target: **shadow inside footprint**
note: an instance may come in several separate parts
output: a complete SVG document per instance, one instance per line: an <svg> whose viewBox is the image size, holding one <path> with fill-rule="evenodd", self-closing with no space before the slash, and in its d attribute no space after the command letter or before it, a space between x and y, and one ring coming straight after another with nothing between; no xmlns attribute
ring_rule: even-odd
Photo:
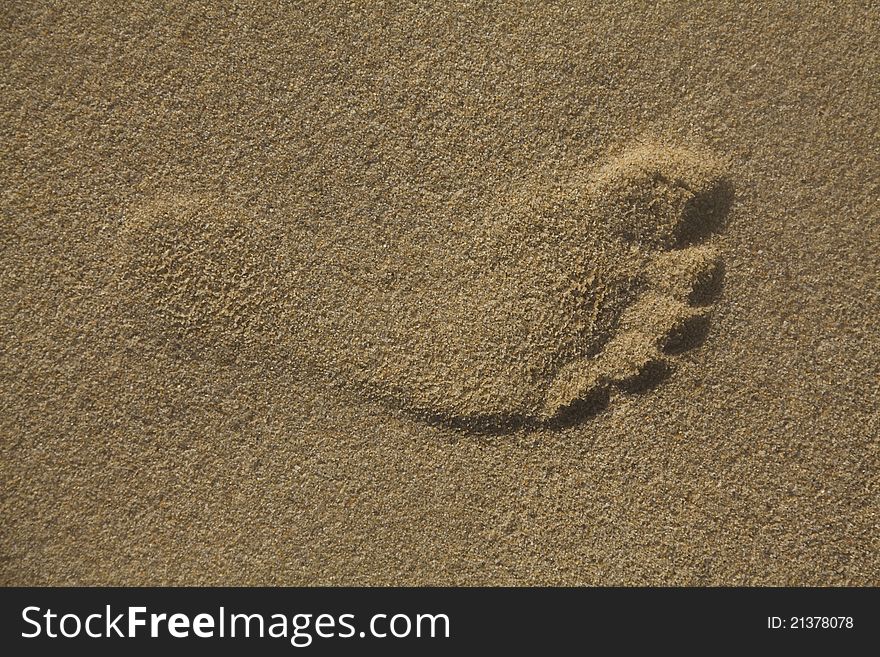
<svg viewBox="0 0 880 657"><path fill-rule="evenodd" d="M693 306L697 307L708 306L715 302L720 296L722 292L726 270L724 261L720 258L718 258L711 269L706 273L698 277L688 298L689 303Z"/></svg>
<svg viewBox="0 0 880 657"><path fill-rule="evenodd" d="M662 348L664 354L677 355L702 346L708 337L710 322L708 315L697 315L684 321L669 334Z"/></svg>
<svg viewBox="0 0 880 657"><path fill-rule="evenodd" d="M666 361L659 360L655 360L644 366L638 374L617 384L619 388L626 392L634 394L647 392L655 388L671 374L672 368Z"/></svg>
<svg viewBox="0 0 880 657"><path fill-rule="evenodd" d="M675 240L677 248L682 248L702 242L724 229L733 203L735 192L733 183L725 178L719 178L716 183L707 190L696 193L685 205L682 215L682 219L676 232Z"/></svg>
<svg viewBox="0 0 880 657"><path fill-rule="evenodd" d="M545 428L556 429L562 429L580 424L604 411L610 403L610 393L608 387L596 388L587 396L575 400L567 407L557 412L555 416L544 424Z"/></svg>
<svg viewBox="0 0 880 657"><path fill-rule="evenodd" d="M441 414L421 413L413 414L423 421L434 426L449 428L464 432L488 436L507 434L519 429L528 428L535 428L536 424L527 417L520 415L487 415L452 417Z"/></svg>
<svg viewBox="0 0 880 657"><path fill-rule="evenodd" d="M570 405L556 413L551 419L544 421L524 415L507 415L503 414L491 415L452 417L440 414L417 414L422 420L432 425L450 428L467 433L489 436L508 434L516 430L563 429L578 425L601 413L608 407L610 400L610 390L606 386L596 389L590 394L572 401Z"/></svg>

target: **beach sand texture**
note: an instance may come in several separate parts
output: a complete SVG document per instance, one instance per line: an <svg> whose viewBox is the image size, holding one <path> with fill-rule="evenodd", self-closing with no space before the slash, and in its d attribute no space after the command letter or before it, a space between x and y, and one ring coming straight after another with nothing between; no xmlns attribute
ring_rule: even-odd
<svg viewBox="0 0 880 657"><path fill-rule="evenodd" d="M0 420L0 581L4 584L517 584L880 585L880 112L880 9L870 3L293 3L256 7L241 4L23 2L0 10L2 157Z"/></svg>

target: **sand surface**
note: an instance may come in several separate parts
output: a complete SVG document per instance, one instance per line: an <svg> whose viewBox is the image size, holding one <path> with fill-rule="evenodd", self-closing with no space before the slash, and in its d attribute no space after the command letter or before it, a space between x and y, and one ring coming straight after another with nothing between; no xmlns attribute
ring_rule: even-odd
<svg viewBox="0 0 880 657"><path fill-rule="evenodd" d="M0 9L0 195L0 482L0 584L543 584L880 585L880 42L880 10L868 3L460 3L289 3L259 9L236 3L22 2Z"/></svg>

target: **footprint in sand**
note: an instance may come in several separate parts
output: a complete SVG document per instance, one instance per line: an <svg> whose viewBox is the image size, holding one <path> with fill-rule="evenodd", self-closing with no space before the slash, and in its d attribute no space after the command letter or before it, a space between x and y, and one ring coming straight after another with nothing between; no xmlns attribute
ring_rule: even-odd
<svg viewBox="0 0 880 657"><path fill-rule="evenodd" d="M670 366L674 354L695 344L707 325L708 306L721 286L722 262L712 238L722 226L733 197L720 163L706 153L688 149L643 145L631 149L588 174L552 185L527 185L488 204L480 219L431 254L421 253L421 263L403 260L400 267L389 266L390 282L361 289L359 320L350 324L364 347L340 358L365 393L429 419L477 429L500 430L526 425L557 425L575 420L597 406L612 388L631 390L641 388Z"/></svg>
<svg viewBox="0 0 880 657"><path fill-rule="evenodd" d="M122 280L127 282L135 313L144 330L204 357L232 358L249 344L257 358L263 345L291 339L294 358L315 363L363 395L431 420L476 429L502 430L525 425L553 425L572 421L614 389L637 390L669 366L674 354L697 343L722 272L721 257L712 242L730 207L733 194L719 163L705 152L640 144L589 173L553 185L533 184L485 204L486 208L431 247L386 253L351 268L329 255L310 268L296 262L297 281L288 274L295 249L267 238L266 230L201 200L161 200L137 212L123 234ZM296 336L264 338L268 326L296 325Z"/></svg>

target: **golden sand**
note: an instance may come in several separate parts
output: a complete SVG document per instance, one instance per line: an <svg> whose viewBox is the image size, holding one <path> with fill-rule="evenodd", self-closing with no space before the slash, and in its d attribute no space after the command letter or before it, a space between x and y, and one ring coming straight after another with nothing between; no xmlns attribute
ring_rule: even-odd
<svg viewBox="0 0 880 657"><path fill-rule="evenodd" d="M319 3L261 7L92 3L20 3L2 11L2 356L0 582L10 584L880 584L878 453L880 430L880 187L878 98L880 11L856 4L604 3L600 5Z"/></svg>

